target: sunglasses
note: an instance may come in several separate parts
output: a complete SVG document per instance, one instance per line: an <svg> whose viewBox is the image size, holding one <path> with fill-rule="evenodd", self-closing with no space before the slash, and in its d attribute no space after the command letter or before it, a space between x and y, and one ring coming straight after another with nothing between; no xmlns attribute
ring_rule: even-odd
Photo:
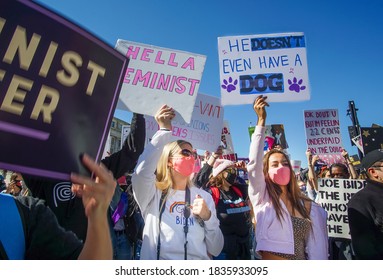
<svg viewBox="0 0 383 280"><path fill-rule="evenodd" d="M196 158L196 153L187 149L182 149L181 152L182 156L187 157L192 157Z"/></svg>
<svg viewBox="0 0 383 280"><path fill-rule="evenodd" d="M233 168L228 168L224 171L229 173L232 174L236 174L236 170Z"/></svg>

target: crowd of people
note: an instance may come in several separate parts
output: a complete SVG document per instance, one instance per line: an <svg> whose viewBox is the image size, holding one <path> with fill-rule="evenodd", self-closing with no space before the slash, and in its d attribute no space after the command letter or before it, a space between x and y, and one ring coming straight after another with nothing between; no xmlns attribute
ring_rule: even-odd
<svg viewBox="0 0 383 280"><path fill-rule="evenodd" d="M227 160L222 157L222 146L211 152L206 151L202 166L196 169L197 154L192 144L183 140L172 140L172 121L177 113L170 107L164 104L154 116L160 128L145 147L145 120L142 114L133 114L130 132L121 150L105 158L99 164L85 154L81 162L96 175L91 178L73 174L69 183L15 172L11 175L9 184L1 175L0 216L0 259L102 259L135 260L142 259L165 260L175 259L184 260L317 260L340 259L383 259L383 210L381 202L383 187L383 150L374 150L362 159L363 173L357 172L351 162L347 150L342 152L344 163L339 162L328 166L318 165L319 157L306 150L308 169L297 175L292 166L288 156L278 145L264 151L268 101L266 96L258 96L253 103L257 124L251 138L248 162ZM345 179L357 179L363 177L367 182L366 187L351 198L348 209L348 215L351 239L332 238L327 235L327 213L318 202L318 180L322 178ZM57 192L66 193L66 197L58 197ZM240 174L247 173L247 179L241 178Z"/></svg>

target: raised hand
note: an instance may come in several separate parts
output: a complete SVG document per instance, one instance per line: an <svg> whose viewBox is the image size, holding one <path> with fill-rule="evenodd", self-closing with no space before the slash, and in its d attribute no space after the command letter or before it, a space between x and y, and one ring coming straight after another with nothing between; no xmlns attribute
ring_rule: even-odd
<svg viewBox="0 0 383 280"><path fill-rule="evenodd" d="M82 197L83 204L85 209L85 213L88 218L97 218L106 216L106 214L117 184L111 172L102 164L98 164L91 158L85 154L82 158L83 163L96 178L95 179L77 174L71 174L72 190L76 195Z"/></svg>
<svg viewBox="0 0 383 280"><path fill-rule="evenodd" d="M265 107L270 105L266 102L267 96L265 97L261 95L257 97L253 104L253 108L256 113L258 117L258 120L257 125L261 126L265 126L266 117L267 115Z"/></svg>
<svg viewBox="0 0 383 280"><path fill-rule="evenodd" d="M160 128L163 128L171 130L171 122L172 120L175 116L175 110L167 105L163 105L157 112L155 115L155 118Z"/></svg>

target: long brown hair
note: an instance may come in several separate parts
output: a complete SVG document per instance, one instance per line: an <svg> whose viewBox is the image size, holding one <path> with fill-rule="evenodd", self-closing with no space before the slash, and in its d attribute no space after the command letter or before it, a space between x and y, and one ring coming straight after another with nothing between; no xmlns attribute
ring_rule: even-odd
<svg viewBox="0 0 383 280"><path fill-rule="evenodd" d="M214 186L220 188L222 188L225 179L224 178L224 171L221 172L215 177L211 174L209 178L209 180L207 184L209 186Z"/></svg>
<svg viewBox="0 0 383 280"><path fill-rule="evenodd" d="M270 197L275 210L277 215L278 220L281 221L282 213L282 206L279 199L282 193L282 188L278 185L272 182L270 178L268 173L269 169L269 160L270 156L276 153L282 154L286 160L287 163L290 170L290 180L287 186L287 197L291 203L293 214L294 215L296 209L300 214L303 218L310 219L309 211L305 207L304 201L309 201L311 200L302 194L299 188L296 177L290 162L287 155L283 152L277 149L273 149L266 153L263 159L263 172L265 177L266 185L266 189Z"/></svg>

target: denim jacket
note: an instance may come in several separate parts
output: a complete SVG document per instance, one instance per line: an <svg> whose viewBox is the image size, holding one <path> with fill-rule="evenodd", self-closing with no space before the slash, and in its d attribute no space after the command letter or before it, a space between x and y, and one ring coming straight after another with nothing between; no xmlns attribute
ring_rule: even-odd
<svg viewBox="0 0 383 280"><path fill-rule="evenodd" d="M272 204L271 199L266 189L266 184L263 172L263 150L265 138L265 127L257 126L253 134L250 149L248 169L249 185L249 195L253 208L256 221L256 236L257 246L256 251L267 251L278 252L288 254L294 254L294 243L293 228L289 213L284 203L280 200L282 207L282 220L278 220L276 212ZM305 249L308 259L319 260L328 259L327 213L321 206L312 201L311 206L310 216L312 223L312 229L308 238Z"/></svg>

